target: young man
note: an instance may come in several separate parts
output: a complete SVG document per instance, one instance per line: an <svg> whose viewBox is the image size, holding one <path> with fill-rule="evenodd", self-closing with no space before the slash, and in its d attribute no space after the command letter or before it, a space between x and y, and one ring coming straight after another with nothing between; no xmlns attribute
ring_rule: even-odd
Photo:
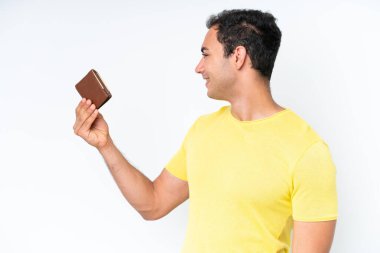
<svg viewBox="0 0 380 253"><path fill-rule="evenodd" d="M327 145L309 125L294 112L277 104L272 98L269 87L271 74L280 44L281 34L272 15L255 10L230 10L211 17L207 23L208 30L201 49L203 56L195 70L205 79L209 98L231 102L229 106L224 106L214 113L200 116L189 129L178 151L168 163L160 175L152 182L126 160L112 142L105 120L88 100L83 99L76 109L77 118L74 127L75 133L97 148L103 156L118 186L129 203L147 220L159 219L189 198L189 221L182 253L279 252L290 252L290 232L293 227L293 253L328 252L332 243L337 215L337 204L335 168Z"/></svg>

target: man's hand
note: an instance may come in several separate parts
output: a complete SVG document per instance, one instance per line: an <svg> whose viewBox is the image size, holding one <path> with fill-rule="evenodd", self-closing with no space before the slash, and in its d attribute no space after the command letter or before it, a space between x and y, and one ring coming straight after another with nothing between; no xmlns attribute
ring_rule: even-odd
<svg viewBox="0 0 380 253"><path fill-rule="evenodd" d="M76 119L75 123L73 127L75 134L81 137L88 143L98 149L100 149L110 142L110 139L108 126L103 117L91 102L90 100L83 98L76 108Z"/></svg>

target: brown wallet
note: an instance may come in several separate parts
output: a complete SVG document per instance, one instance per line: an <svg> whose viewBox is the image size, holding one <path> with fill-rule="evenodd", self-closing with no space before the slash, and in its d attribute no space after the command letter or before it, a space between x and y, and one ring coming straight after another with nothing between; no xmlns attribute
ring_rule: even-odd
<svg viewBox="0 0 380 253"><path fill-rule="evenodd" d="M83 98L90 99L92 103L94 103L97 109L98 109L108 101L112 96L97 72L93 69L91 69L85 77L75 85L75 87L81 96Z"/></svg>

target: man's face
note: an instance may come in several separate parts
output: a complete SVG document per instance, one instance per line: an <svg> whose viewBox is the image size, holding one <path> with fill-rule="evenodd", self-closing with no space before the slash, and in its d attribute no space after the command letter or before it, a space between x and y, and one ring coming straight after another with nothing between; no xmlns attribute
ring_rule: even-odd
<svg viewBox="0 0 380 253"><path fill-rule="evenodd" d="M217 31L215 28L211 27L207 33L204 40L201 51L203 56L199 63L196 67L195 71L200 74L202 74L202 76L206 81L206 86L208 90L208 97L219 100L227 100L232 94L232 90L235 80L235 74L234 69L232 63L231 57L227 58L224 57L224 53L223 46L217 39Z"/></svg>

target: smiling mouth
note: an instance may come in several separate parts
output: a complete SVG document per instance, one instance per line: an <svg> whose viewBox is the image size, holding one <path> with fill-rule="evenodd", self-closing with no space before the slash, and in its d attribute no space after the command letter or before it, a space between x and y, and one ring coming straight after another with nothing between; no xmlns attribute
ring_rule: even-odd
<svg viewBox="0 0 380 253"><path fill-rule="evenodd" d="M206 81L205 86L207 87L209 80L209 78L207 77L202 76L205 81Z"/></svg>

